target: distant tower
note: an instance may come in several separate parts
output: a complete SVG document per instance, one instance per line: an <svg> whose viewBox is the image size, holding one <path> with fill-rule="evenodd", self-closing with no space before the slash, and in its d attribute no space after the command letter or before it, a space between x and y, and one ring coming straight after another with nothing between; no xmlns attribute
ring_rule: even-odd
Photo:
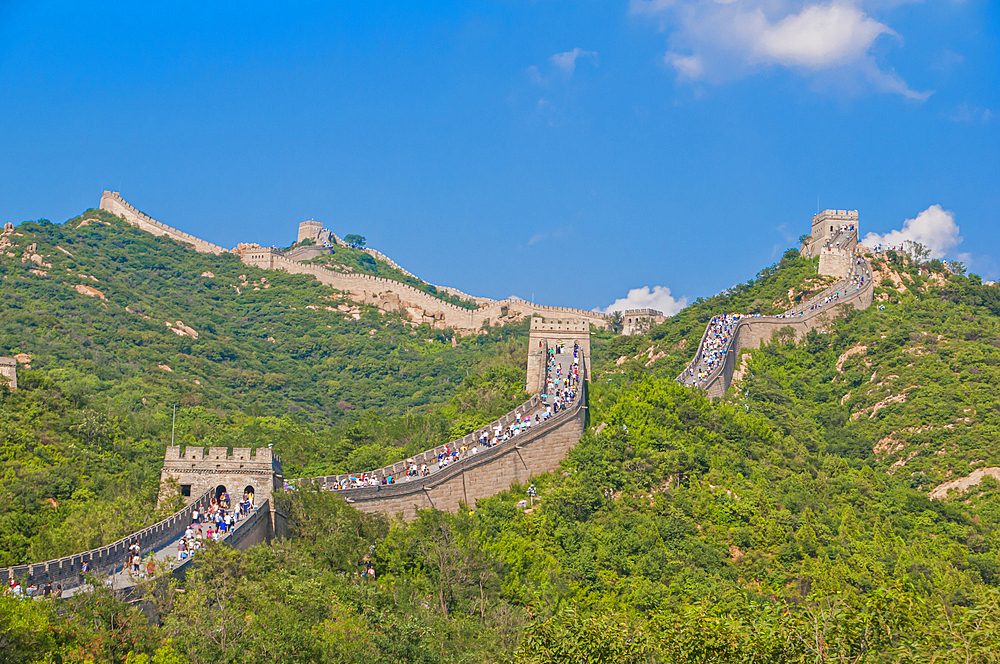
<svg viewBox="0 0 1000 664"><path fill-rule="evenodd" d="M661 311L650 309L637 309L635 310L626 310L623 315L623 326L622 335L629 335L644 334L652 327L666 321L666 317Z"/></svg>
<svg viewBox="0 0 1000 664"><path fill-rule="evenodd" d="M0 386L7 385L8 389L12 392L16 391L17 387L17 377L16 373L17 363L15 359L10 357L0 357Z"/></svg>
<svg viewBox="0 0 1000 664"><path fill-rule="evenodd" d="M843 278L847 276L857 247L859 235L859 216L857 210L839 210L829 209L821 212L813 217L811 235L800 248L800 254L810 258L820 256L819 274Z"/></svg>
<svg viewBox="0 0 1000 664"><path fill-rule="evenodd" d="M299 223L298 239L297 242L300 242L306 239L316 241L322 229L322 223L314 220L310 220Z"/></svg>

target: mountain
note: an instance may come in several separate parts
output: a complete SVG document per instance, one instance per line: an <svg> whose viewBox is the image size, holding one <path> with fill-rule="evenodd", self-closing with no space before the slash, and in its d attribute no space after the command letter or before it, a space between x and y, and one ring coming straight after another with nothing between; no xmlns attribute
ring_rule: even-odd
<svg viewBox="0 0 1000 664"><path fill-rule="evenodd" d="M284 661L463 662L988 662L996 660L996 634L1000 632L1000 483L1000 459L992 444L999 408L994 387L1000 362L1000 288L935 261L918 261L894 252L872 257L876 303L797 339L781 330L766 344L742 352L734 382L717 401L676 381L712 316L729 311L775 313L828 285L816 275L816 262L791 252L750 281L696 303L640 336L593 333L593 380L588 390L589 429L556 472L532 479L535 496L522 484L454 515L427 509L409 524L360 513L335 494L307 489L278 496L291 521L289 539L241 552L211 546L182 586L150 584L143 598L160 613L152 626L106 590L60 604L0 601L0 615L16 617L5 639L24 644L25 662L45 656L132 662ZM25 372L28 388L3 402L4 418L40 422L71 421L76 393L61 392L54 367ZM460 403L496 388L510 363L482 365L440 410L428 409L425 422L454 421ZM366 419L351 412L329 434L349 450ZM5 441L6 455L29 454L38 425ZM104 459L146 458L135 443L115 453L116 435L103 439ZM275 398L258 386L243 388L257 400L293 400L299 388L289 380ZM307 429L322 411L303 406L283 420ZM126 398L111 380L88 408ZM297 454L329 454L329 445L302 436ZM89 424L66 424L66 440L83 447ZM27 459L40 470L61 447L54 442ZM4 480L5 495L20 495L31 482ZM207 396L237 403L241 393L220 388ZM524 338L488 340L509 351ZM201 405L185 408L192 413L213 412ZM6 478L24 471L9 463ZM377 576L360 575L371 563ZM294 445L278 436L274 447ZM239 415L259 425L262 416Z"/></svg>

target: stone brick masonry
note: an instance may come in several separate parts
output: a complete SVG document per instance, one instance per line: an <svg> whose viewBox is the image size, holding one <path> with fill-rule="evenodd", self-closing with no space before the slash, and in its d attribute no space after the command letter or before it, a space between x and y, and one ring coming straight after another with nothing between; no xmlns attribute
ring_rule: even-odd
<svg viewBox="0 0 1000 664"><path fill-rule="evenodd" d="M414 519L417 509L434 508L446 511L457 511L462 503L473 508L476 500L494 495L510 488L514 482L526 483L533 477L556 470L570 448L578 442L583 434L586 416L585 395L581 395L570 409L560 416L531 429L526 433L455 463L432 475L407 482L343 491L343 495L355 508L367 512L382 512L391 515L401 514L404 519ZM315 478L311 481L324 485L325 478Z"/></svg>
<svg viewBox="0 0 1000 664"><path fill-rule="evenodd" d="M187 500L223 486L235 503L241 500L244 492L249 486L253 488L256 504L269 499L273 505L272 491L282 486L283 480L280 459L268 448L235 448L230 455L225 447L209 447L206 455L204 447L188 445L184 450L179 446L167 446L161 476L159 505L171 499L179 488Z"/></svg>

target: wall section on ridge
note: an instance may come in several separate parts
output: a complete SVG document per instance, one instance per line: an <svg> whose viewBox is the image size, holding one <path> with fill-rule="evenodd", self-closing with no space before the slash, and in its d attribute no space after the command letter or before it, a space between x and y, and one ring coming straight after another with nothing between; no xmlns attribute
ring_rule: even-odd
<svg viewBox="0 0 1000 664"><path fill-rule="evenodd" d="M123 217L130 224L157 236L165 235L178 242L190 245L198 252L218 254L227 253L227 249L173 228L155 220L135 208L125 201L118 192L104 191L101 198L100 208L114 215Z"/></svg>
<svg viewBox="0 0 1000 664"><path fill-rule="evenodd" d="M826 330L838 318L845 316L850 309L865 310L871 305L874 297L874 285L870 279L864 288L849 295L828 308L800 318L747 318L739 321L733 336L734 345L726 354L722 369L710 381L704 388L710 398L723 398L730 385L740 351L744 349L755 349L771 341L775 334L787 328L792 329L796 341L800 341L811 329Z"/></svg>

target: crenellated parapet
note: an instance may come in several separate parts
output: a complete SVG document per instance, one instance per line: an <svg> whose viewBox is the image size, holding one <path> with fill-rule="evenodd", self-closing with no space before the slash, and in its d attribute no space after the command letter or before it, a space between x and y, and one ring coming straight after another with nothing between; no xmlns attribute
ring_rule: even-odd
<svg viewBox="0 0 1000 664"><path fill-rule="evenodd" d="M797 340L801 340L811 329L826 330L836 318L844 316L851 309L865 310L870 306L874 298L874 286L871 266L865 258L854 257L845 278L835 283L819 294L777 316L748 316L740 318L729 333L728 342L722 352L722 359L706 376L695 381L697 387L705 390L710 398L722 398L731 384L740 350L759 348L761 344L770 342L775 334L790 328ZM701 338L696 355L678 378L679 383L691 384L690 372L701 364L712 326L711 320Z"/></svg>
<svg viewBox="0 0 1000 664"><path fill-rule="evenodd" d="M123 217L130 224L157 236L165 235L176 241L192 246L196 251L217 254L228 253L227 249L173 228L155 220L138 210L122 199L119 192L104 191L101 198L100 208L114 215Z"/></svg>
<svg viewBox="0 0 1000 664"><path fill-rule="evenodd" d="M476 451L481 438L515 425L547 403L538 392L511 411L474 432L389 466L360 473L306 478L289 481L292 486L314 485L324 490L339 491L354 507L363 511L402 514L405 519L413 519L418 509L434 508L454 512L462 505L474 506L476 500L507 490L515 482L523 483L535 476L556 470L570 448L581 439L586 422L586 380L578 385L579 395L569 406L545 420L498 444ZM408 478L406 471L410 464L435 466L440 455L449 451L474 450L458 460L429 475ZM547 333L572 332L581 345L589 348L589 327L584 325L570 331L569 326L552 321ZM533 364L530 359L533 348L529 348L529 383L545 384L546 364ZM342 490L343 483L362 474L377 480L379 485ZM590 356L580 353L580 364L586 366ZM532 372L538 373L538 380L531 381ZM394 482L381 483L391 477ZM549 324L538 323L547 328Z"/></svg>
<svg viewBox="0 0 1000 664"><path fill-rule="evenodd" d="M229 492L232 501L238 502L247 491L253 493L256 500L271 499L274 489L281 487L283 480L280 458L269 448L233 448L231 453L226 447L204 447L196 445L168 446L165 452L160 485L159 505L165 504L176 496L178 491L186 502L206 492L220 493Z"/></svg>

